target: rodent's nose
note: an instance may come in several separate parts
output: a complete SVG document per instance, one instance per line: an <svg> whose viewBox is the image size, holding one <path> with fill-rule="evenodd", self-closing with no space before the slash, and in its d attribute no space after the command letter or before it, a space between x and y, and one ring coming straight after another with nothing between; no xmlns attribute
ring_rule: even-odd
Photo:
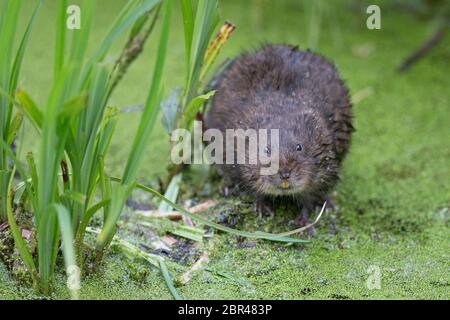
<svg viewBox="0 0 450 320"><path fill-rule="evenodd" d="M281 169L280 172L280 177L283 179L288 179L290 176L290 171L287 169Z"/></svg>

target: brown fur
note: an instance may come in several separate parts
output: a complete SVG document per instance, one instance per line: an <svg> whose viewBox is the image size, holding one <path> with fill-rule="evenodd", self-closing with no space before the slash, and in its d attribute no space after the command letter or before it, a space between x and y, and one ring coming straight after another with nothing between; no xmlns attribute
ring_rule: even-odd
<svg viewBox="0 0 450 320"><path fill-rule="evenodd" d="M352 120L351 104L347 89L334 66L321 56L308 51L300 51L295 47L283 45L268 45L253 53L245 53L233 60L230 64L218 77L215 85L216 93L206 120L206 127L220 129L224 134L226 129L280 129L280 172L290 172L289 182L291 187L288 191L277 188L282 180L279 174L268 176L259 176L259 165L223 165L223 171L228 180L244 189L262 196L291 196L305 206L310 207L323 199L337 181L340 165L348 150L353 129ZM302 151L296 151L296 144L302 144Z"/></svg>

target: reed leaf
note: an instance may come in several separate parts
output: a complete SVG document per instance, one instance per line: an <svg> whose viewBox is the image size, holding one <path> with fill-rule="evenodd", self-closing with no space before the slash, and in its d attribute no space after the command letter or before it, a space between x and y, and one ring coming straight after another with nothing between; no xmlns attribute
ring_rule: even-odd
<svg viewBox="0 0 450 320"><path fill-rule="evenodd" d="M11 205L13 201L13 190L12 186L14 174L12 174L9 180L9 184L7 202L7 212L8 222L15 244L20 256L26 267L30 272L33 279L35 283L37 282L36 267L32 256L22 235L19 227L16 222L14 214ZM13 169L13 173L16 171Z"/></svg>
<svg viewBox="0 0 450 320"><path fill-rule="evenodd" d="M182 178L182 173L180 173L173 177L168 186L164 195L165 197L173 202L176 202ZM160 212L168 212L172 210L172 208L167 202L163 201L161 201L161 202L158 209Z"/></svg>
<svg viewBox="0 0 450 320"><path fill-rule="evenodd" d="M19 89L16 94L16 99L18 103L16 104L19 108L27 117L34 126L36 130L40 131L42 124L42 120L43 116L42 113L37 106L30 96L23 90Z"/></svg>
<svg viewBox="0 0 450 320"><path fill-rule="evenodd" d="M23 35L18 49L15 57L11 73L10 80L11 95L13 95L13 90L15 90L17 86L19 76L21 69L22 63L30 34L39 10L42 4L42 0L40 0L34 10ZM10 107L12 107L12 103L11 105Z"/></svg>
<svg viewBox="0 0 450 320"><path fill-rule="evenodd" d="M217 0L212 0L208 1L199 1L196 13L191 46L189 52L189 60L188 81L185 88L185 101L190 101L196 93L196 89L198 84L201 68L209 40L216 24L217 24Z"/></svg>
<svg viewBox="0 0 450 320"><path fill-rule="evenodd" d="M76 284L80 282L79 276L79 272L75 272L77 268L75 251L73 243L74 236L72 231L71 218L67 208L59 204L53 204L51 207L53 211L53 214L57 215L62 238L62 246L64 257L65 264L68 276L73 277L77 277L76 279L72 279ZM78 299L79 295L79 288L76 286L70 288L72 299Z"/></svg>
<svg viewBox="0 0 450 320"><path fill-rule="evenodd" d="M159 265L163 276L165 280L169 290L174 298L176 299L174 300L182 300L182 298L178 293L174 285L172 277L171 277L164 260L160 256L160 259L158 259Z"/></svg>
<svg viewBox="0 0 450 320"><path fill-rule="evenodd" d="M121 185L112 188L111 207L103 228L97 239L97 250L102 251L106 245L110 242L115 231L115 225L120 215L127 197L133 188L137 175L138 169L143 157L148 139L154 126L156 116L160 108L161 94L162 87L161 80L165 61L168 42L169 27L172 5L172 0L165 0L162 8L163 16L163 21L157 54L150 88L140 123L128 158Z"/></svg>
<svg viewBox="0 0 450 320"><path fill-rule="evenodd" d="M163 8L163 22L155 64L149 93L144 107L144 111L131 149L123 176L124 183L126 184L133 183L137 175L137 171L143 156L148 139L154 126L156 117L160 108L159 107L161 100L162 82L161 84L163 68L165 64L166 54L168 43L169 27L171 12L172 0L164 1Z"/></svg>
<svg viewBox="0 0 450 320"><path fill-rule="evenodd" d="M14 41L15 31L17 27L17 20L22 1L19 0L15 1L2 1L0 4L0 50L1 54L0 65L0 88L3 94L0 97L0 136L3 142L10 136L9 130L12 107L11 99L8 97L15 88L10 88L11 79L14 79L14 73L11 73L12 52L13 46L11 45ZM6 150L2 149L0 156L0 169L1 173L0 186L0 222L5 221L7 214L7 207L6 202L8 190L8 185L10 170L6 154Z"/></svg>
<svg viewBox="0 0 450 320"><path fill-rule="evenodd" d="M186 74L186 84L188 81L190 66L191 49L194 26L194 20L192 4L192 0L181 0L182 14L183 17L185 48L186 66L188 71Z"/></svg>
<svg viewBox="0 0 450 320"><path fill-rule="evenodd" d="M23 114L19 113L16 113L11 122L10 128L8 130L8 135L6 139L7 143L10 145L13 143L16 136L22 124L23 120Z"/></svg>
<svg viewBox="0 0 450 320"><path fill-rule="evenodd" d="M210 99L215 93L215 89L204 94L198 96L191 100L189 103L185 108L183 112L184 118L183 124L180 126L184 128L189 128L192 122L195 118L197 114L206 101Z"/></svg>
<svg viewBox="0 0 450 320"><path fill-rule="evenodd" d="M310 241L301 239L288 237L282 235L285 233L279 234L274 234L263 232L250 232L233 229L210 221L198 215L192 213L175 203L168 199L157 191L149 187L139 183L136 183L136 187L155 196L161 200L167 202L171 206L177 211L193 220L211 227L216 229L222 231L239 236L245 237L247 238L262 239L279 242L294 243L309 243ZM115 177L110 177L111 181L122 183L122 179ZM286 232L291 235L293 232ZM296 233L299 231L295 231Z"/></svg>
<svg viewBox="0 0 450 320"><path fill-rule="evenodd" d="M82 27L83 31L73 32L72 39L69 56L71 61L77 61L82 62L84 58L87 46L91 28L93 13L94 15L94 9L96 4L96 0L84 0L82 4Z"/></svg>
<svg viewBox="0 0 450 320"><path fill-rule="evenodd" d="M85 80L90 71L91 66L97 62L102 60L114 42L122 33L125 30L144 14L148 11L152 10L161 0L143 0L139 1L139 5L136 5L137 1L129 1L122 10L117 19L116 19L107 35L104 39L100 46L95 53L90 59L84 70L82 79Z"/></svg>
<svg viewBox="0 0 450 320"><path fill-rule="evenodd" d="M58 78L60 70L62 69L64 62L65 36L66 38L66 10L68 2L67 0L59 0L57 8L56 31L55 51L54 58L54 68L53 77L55 80Z"/></svg>

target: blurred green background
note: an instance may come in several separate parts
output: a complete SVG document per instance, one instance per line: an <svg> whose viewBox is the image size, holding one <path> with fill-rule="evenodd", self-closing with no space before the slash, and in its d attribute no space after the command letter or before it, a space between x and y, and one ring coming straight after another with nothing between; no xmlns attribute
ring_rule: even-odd
<svg viewBox="0 0 450 320"><path fill-rule="evenodd" d="M219 57L219 61L235 56L243 50L252 50L265 43L287 43L313 49L326 56L337 64L342 76L347 82L353 94L367 87L372 86L379 80L392 77L396 66L432 31L434 24L431 20L421 20L415 21L408 9L401 8L414 2L382 1L382 30L367 30L366 25L366 4L362 1L310 1L228 0L220 2L221 20L229 20L238 27ZM52 66L55 26L55 1L45 1L37 20L26 56L21 79L22 86L26 88L40 105L44 105L52 75ZM132 66L112 98L111 104L120 108L143 103L147 94L157 40L158 29L148 41L144 52ZM175 86L181 86L184 75L184 50L180 6L175 6L167 64L165 72L165 90L167 95ZM130 146L130 142L138 123L139 113L130 113L122 115L111 150L111 156L108 163L112 172L117 173ZM163 175L168 155L168 138L164 133L162 127L158 126L149 140L148 159L142 169L142 176ZM126 1L122 0L100 0L98 3L90 40L93 49L106 33L109 26ZM422 60L413 74L422 73L431 74L448 66L448 42L441 46L442 50ZM124 36L122 40L115 43L114 55L109 56L106 61L113 63L126 40ZM29 4L23 12L23 22L28 17L35 4L35 0L29 0ZM362 121L370 120L370 115L356 118L357 125ZM35 134L30 134L29 146L34 146ZM431 89L430 95L440 95L439 88ZM379 110L384 110L390 106L385 106ZM364 105L356 108L364 109Z"/></svg>
<svg viewBox="0 0 450 320"><path fill-rule="evenodd" d="M206 274L197 277L179 291L188 298L448 298L450 294L450 238L450 43L448 33L435 48L403 74L395 72L399 64L431 35L437 24L427 12L434 11L432 1L321 1L312 6L312 1L220 0L221 19L234 23L237 28L221 54L219 60L237 55L243 50L251 50L265 43L287 43L313 49L334 61L355 99L354 109L356 130L349 155L344 164L341 183L337 187L336 201L340 209L337 225L338 234L330 233L328 222L322 222L312 245L303 249L284 247L261 241L249 249L237 243L234 237L225 235L213 254L210 266L245 276L252 284L251 289L220 281ZM32 34L21 77L21 84L43 106L51 79L54 27L55 1L45 1ZM142 55L132 66L112 97L112 103L120 108L143 103L148 89L158 30L150 38ZM144 286L136 287L129 283L124 287L118 282L87 283L84 297L134 297L163 298L169 296L162 282L154 281L155 274ZM177 4L174 9L168 60L165 75L165 93L182 84L184 75L184 46L180 10ZM121 116L107 164L112 173L121 172L140 114L128 113ZM160 124L150 137L147 158L139 176L145 179L163 175L168 159L168 138ZM125 2L121 0L98 0L90 42L94 45L105 35L108 27ZM381 6L382 30L367 30L365 9L370 3ZM368 290L365 285L369 265L379 265L383 272L382 290ZM268 222L259 222L265 229L283 231L288 228L283 219L273 226ZM34 148L36 135L28 125L26 150ZM124 267L113 264L105 273L112 279L122 272ZM113 64L126 38L116 45L115 55L107 58ZM24 22L37 2L29 0L29 6L23 12ZM106 284L112 288L99 293L95 289Z"/></svg>

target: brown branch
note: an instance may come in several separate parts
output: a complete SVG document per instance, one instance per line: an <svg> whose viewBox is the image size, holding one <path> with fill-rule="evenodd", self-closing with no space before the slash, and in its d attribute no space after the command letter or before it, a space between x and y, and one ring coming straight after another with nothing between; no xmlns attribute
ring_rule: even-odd
<svg viewBox="0 0 450 320"><path fill-rule="evenodd" d="M441 25L420 47L409 56L404 61L397 69L398 72L404 72L408 70L412 65L427 54L431 49L437 45L444 36L447 30L447 25Z"/></svg>

